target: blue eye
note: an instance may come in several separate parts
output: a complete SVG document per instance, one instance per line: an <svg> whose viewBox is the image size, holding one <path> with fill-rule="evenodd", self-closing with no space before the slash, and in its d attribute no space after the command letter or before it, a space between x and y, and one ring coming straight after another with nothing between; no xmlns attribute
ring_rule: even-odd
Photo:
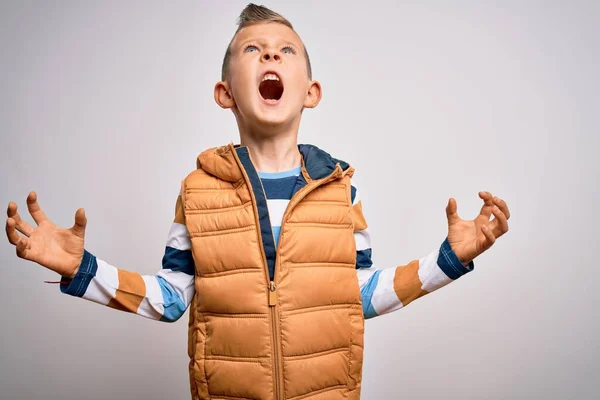
<svg viewBox="0 0 600 400"><path fill-rule="evenodd" d="M255 52L259 51L257 47L253 45L248 45L244 50L244 52Z"/></svg>
<svg viewBox="0 0 600 400"><path fill-rule="evenodd" d="M282 53L287 54L295 54L294 50L291 47L287 46L289 47L285 47L282 49Z"/></svg>

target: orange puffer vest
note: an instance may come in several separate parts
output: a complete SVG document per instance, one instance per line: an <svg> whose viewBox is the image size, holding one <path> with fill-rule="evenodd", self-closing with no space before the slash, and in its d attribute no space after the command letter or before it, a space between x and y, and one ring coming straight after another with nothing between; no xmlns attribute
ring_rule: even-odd
<svg viewBox="0 0 600 400"><path fill-rule="evenodd" d="M198 158L197 168L183 180L181 195L196 268L195 293L190 310L189 333L190 376L193 399L264 399L273 400L360 399L364 323L359 287L355 270L356 252L351 214L351 177L354 169L310 144L298 146L303 158L302 172L283 218L279 243L275 248L266 199L259 176L253 165L247 148L230 145L204 151Z"/></svg>

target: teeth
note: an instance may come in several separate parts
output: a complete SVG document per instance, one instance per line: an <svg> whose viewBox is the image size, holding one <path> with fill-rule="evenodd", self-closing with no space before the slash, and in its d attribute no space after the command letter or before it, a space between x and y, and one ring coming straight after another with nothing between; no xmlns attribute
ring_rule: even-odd
<svg viewBox="0 0 600 400"><path fill-rule="evenodd" d="M279 81L279 79L277 75L268 73L266 74L265 74L262 80L263 81L270 80L274 80Z"/></svg>

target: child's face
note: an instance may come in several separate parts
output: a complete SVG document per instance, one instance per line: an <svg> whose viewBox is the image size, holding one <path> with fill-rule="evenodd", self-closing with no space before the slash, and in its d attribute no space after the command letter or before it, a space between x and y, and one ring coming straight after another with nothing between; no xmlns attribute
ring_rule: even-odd
<svg viewBox="0 0 600 400"><path fill-rule="evenodd" d="M231 44L231 55L228 74L225 82L218 83L215 92L216 101L225 108L232 108L237 118L243 125L254 128L284 126L299 120L303 107L315 107L320 99L320 87L318 82L309 81L306 58L302 41L294 31L285 25L277 23L259 23L245 27L239 31ZM216 96L219 86L228 93L220 99L230 100L222 102Z"/></svg>

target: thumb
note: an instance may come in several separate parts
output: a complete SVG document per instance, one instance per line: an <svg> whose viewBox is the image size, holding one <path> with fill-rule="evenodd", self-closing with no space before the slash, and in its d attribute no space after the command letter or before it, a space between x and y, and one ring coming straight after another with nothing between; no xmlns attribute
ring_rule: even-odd
<svg viewBox="0 0 600 400"><path fill-rule="evenodd" d="M78 209L75 215L75 223L72 228L73 233L78 236L82 238L84 237L85 233L85 229L87 224L87 220L84 209L80 208L81 209Z"/></svg>
<svg viewBox="0 0 600 400"><path fill-rule="evenodd" d="M26 255L29 245L29 239L27 238L22 237L16 245L16 248L17 256L24 259L27 259L27 253Z"/></svg>
<svg viewBox="0 0 600 400"><path fill-rule="evenodd" d="M448 224L451 225L459 221L459 217L457 211L457 204L454 198L450 198L447 205L446 209L446 213L448 221Z"/></svg>

